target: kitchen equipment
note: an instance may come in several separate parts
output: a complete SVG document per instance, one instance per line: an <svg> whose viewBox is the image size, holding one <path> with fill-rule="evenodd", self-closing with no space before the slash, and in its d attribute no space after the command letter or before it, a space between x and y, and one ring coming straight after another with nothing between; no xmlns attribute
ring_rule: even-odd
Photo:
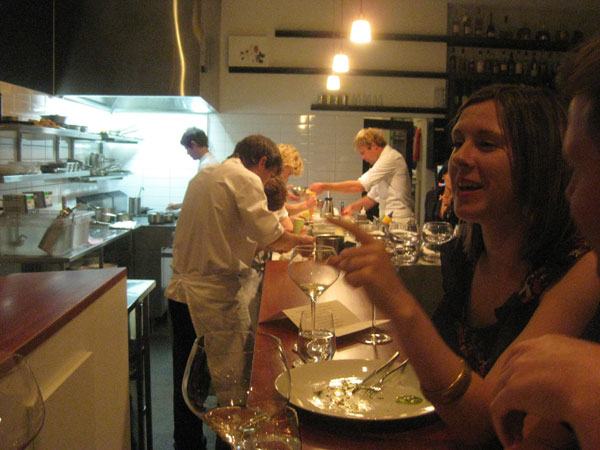
<svg viewBox="0 0 600 450"><path fill-rule="evenodd" d="M139 215L141 212L141 195L144 189L142 186L139 191L139 193L137 197L130 197L129 200L129 213L133 216Z"/></svg>
<svg viewBox="0 0 600 450"><path fill-rule="evenodd" d="M64 126L64 125L66 121L66 116L57 115L53 114L55 115L43 115L40 117L44 120L50 120L59 126Z"/></svg>
<svg viewBox="0 0 600 450"><path fill-rule="evenodd" d="M121 212L117 214L116 217L117 222L130 221L132 220L132 215L128 213L122 212Z"/></svg>
<svg viewBox="0 0 600 450"><path fill-rule="evenodd" d="M164 216L162 213L156 212L152 212L147 215L147 217L149 224L163 224L164 222Z"/></svg>
<svg viewBox="0 0 600 450"><path fill-rule="evenodd" d="M328 191L322 207L321 210L321 217L330 217L334 215L334 209L332 197Z"/></svg>
<svg viewBox="0 0 600 450"><path fill-rule="evenodd" d="M340 235L330 234L321 234L315 236L315 241L317 245L324 245L333 247L338 255L344 248L344 236Z"/></svg>
<svg viewBox="0 0 600 450"><path fill-rule="evenodd" d="M30 193L26 193L22 194L4 194L2 200L2 205L5 213L26 213L35 209L36 208L34 195Z"/></svg>
<svg viewBox="0 0 600 450"><path fill-rule="evenodd" d="M164 223L172 223L175 221L176 217L174 213L166 213L163 215Z"/></svg>
<svg viewBox="0 0 600 450"><path fill-rule="evenodd" d="M77 217L73 210L81 205L79 204L72 208L67 207L63 196L63 207L56 218L50 224L38 244L38 248L51 255L57 255L64 254L74 249L79 247L88 241L92 213L84 213Z"/></svg>

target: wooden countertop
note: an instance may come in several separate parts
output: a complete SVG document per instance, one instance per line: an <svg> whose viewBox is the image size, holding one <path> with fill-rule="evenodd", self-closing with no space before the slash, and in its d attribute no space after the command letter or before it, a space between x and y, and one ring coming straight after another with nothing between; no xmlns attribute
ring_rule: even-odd
<svg viewBox="0 0 600 450"><path fill-rule="evenodd" d="M127 272L125 268L109 268L88 270L26 273L19 273L0 277L0 351L28 354L121 280L126 278ZM124 315L126 311L124 303Z"/></svg>

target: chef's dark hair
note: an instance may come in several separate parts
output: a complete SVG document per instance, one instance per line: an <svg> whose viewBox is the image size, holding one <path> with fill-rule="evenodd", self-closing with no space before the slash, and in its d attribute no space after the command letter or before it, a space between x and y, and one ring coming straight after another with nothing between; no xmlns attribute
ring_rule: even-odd
<svg viewBox="0 0 600 450"><path fill-rule="evenodd" d="M562 141L566 128L566 109L564 101L554 92L544 88L521 85L495 84L482 88L471 95L461 106L452 122L452 127L459 121L462 114L468 107L488 101L494 101L500 127L507 146L511 153L511 171L513 190L526 226L524 241L521 248L521 258L533 264L538 264L550 255L574 233L575 227L570 215L569 204L564 193L569 182L571 171L562 154ZM465 248L472 258L476 259L485 250L479 224L469 222L464 228ZM454 152L449 159L451 164Z"/></svg>
<svg viewBox="0 0 600 450"><path fill-rule="evenodd" d="M567 96L569 100L578 95L582 95L589 104L588 115L587 120L588 130L596 139L600 139L600 34L583 43L566 56L562 64L557 78L559 89Z"/></svg>
<svg viewBox="0 0 600 450"><path fill-rule="evenodd" d="M185 131L180 140L180 144L186 148L190 147L193 140L200 147L208 147L208 138L204 131L198 128L194 127L190 127Z"/></svg>
<svg viewBox="0 0 600 450"><path fill-rule="evenodd" d="M282 158L279 149L273 140L261 135L251 135L238 142L231 157L238 157L246 168L255 167L263 156L267 158L265 167L268 169L273 168L277 168L276 175L280 175L282 168Z"/></svg>

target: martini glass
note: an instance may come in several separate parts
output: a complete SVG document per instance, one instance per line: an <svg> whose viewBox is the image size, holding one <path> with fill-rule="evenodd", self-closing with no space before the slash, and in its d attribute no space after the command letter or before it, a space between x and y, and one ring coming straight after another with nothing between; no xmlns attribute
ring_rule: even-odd
<svg viewBox="0 0 600 450"><path fill-rule="evenodd" d="M328 259L337 254L333 247L324 245L314 245L310 244L297 246L293 249L290 261L288 265L288 274L294 283L311 299L311 306L312 328L314 329L316 313L316 303L318 299L339 277L339 269L327 264Z"/></svg>
<svg viewBox="0 0 600 450"><path fill-rule="evenodd" d="M235 450L254 448L253 443L259 430L263 433L262 439L272 442L280 442L280 446L271 448L290 448L282 445L290 439L270 429L269 424L286 411L288 398L276 389L276 379L282 391L289 393L291 380L287 360L280 341L277 337L266 333L247 331L228 331L207 333L201 338L196 339L189 356L182 383L182 391L185 402L192 412L212 429Z"/></svg>
<svg viewBox="0 0 600 450"><path fill-rule="evenodd" d="M25 449L33 440L42 428L45 412L43 400L35 376L24 358L19 355L0 352L0 449Z"/></svg>

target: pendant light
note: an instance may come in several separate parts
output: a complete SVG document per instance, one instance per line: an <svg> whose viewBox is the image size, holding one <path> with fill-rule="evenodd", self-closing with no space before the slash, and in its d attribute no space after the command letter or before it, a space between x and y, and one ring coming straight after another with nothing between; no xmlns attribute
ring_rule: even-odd
<svg viewBox="0 0 600 450"><path fill-rule="evenodd" d="M336 91L340 89L340 80L339 76L335 75L331 75L330 74L327 80L327 89L329 90Z"/></svg>
<svg viewBox="0 0 600 450"><path fill-rule="evenodd" d="M349 60L347 55L343 51L343 45L340 41L340 49L339 53L335 54L333 61L332 69L334 73L347 73L349 70ZM341 4L341 19L340 21L341 29L343 29L343 0L339 3ZM335 16L335 2L334 4L334 18Z"/></svg>
<svg viewBox="0 0 600 450"><path fill-rule="evenodd" d="M357 43L367 43L371 41L371 36L370 25L368 21L364 19L362 5L362 0L360 2L360 10L359 19L354 21L352 25L351 32L350 41Z"/></svg>

